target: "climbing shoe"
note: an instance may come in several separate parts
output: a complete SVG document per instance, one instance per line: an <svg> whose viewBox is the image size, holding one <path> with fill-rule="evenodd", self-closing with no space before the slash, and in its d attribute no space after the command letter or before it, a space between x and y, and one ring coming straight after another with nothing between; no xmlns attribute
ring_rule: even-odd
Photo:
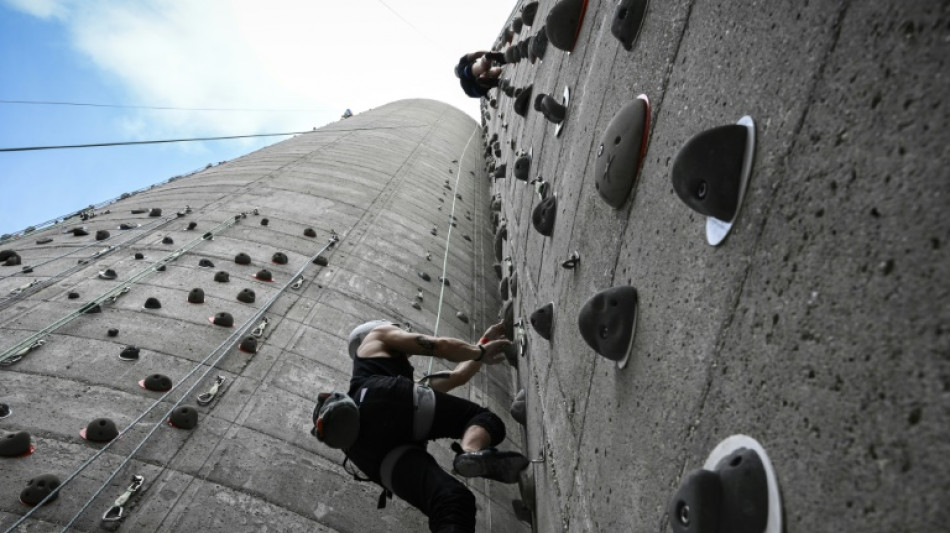
<svg viewBox="0 0 950 533"><path fill-rule="evenodd" d="M529 465L528 459L520 453L509 451L499 451L494 448L487 448L483 450L458 454L454 460L453 466L456 473L464 477L482 477L510 484L518 481L519 473Z"/></svg>

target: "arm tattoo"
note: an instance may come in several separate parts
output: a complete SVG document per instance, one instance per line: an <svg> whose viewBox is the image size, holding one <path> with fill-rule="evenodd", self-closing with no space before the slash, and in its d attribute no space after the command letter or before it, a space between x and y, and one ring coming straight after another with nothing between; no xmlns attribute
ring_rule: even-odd
<svg viewBox="0 0 950 533"><path fill-rule="evenodd" d="M424 352L424 354L429 355L433 352L435 347L435 343L433 340L422 335L420 335L415 338L417 344L421 347Z"/></svg>

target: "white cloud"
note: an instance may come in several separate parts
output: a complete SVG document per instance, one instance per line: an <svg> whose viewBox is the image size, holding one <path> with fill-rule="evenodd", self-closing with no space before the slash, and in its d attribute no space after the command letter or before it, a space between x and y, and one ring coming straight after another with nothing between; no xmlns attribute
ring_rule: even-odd
<svg viewBox="0 0 950 533"><path fill-rule="evenodd" d="M66 14L67 10L65 2L58 0L3 0L3 3L14 9L42 19L62 18Z"/></svg>

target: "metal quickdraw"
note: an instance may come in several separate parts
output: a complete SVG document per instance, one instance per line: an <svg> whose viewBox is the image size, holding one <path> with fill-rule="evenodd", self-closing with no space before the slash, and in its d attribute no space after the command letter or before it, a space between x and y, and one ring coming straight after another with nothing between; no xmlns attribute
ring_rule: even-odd
<svg viewBox="0 0 950 533"><path fill-rule="evenodd" d="M567 260L563 261L561 264L562 267L570 270L576 268L580 261L580 256L578 252L574 251Z"/></svg>
<svg viewBox="0 0 950 533"><path fill-rule="evenodd" d="M132 482L125 492L116 499L113 504L102 516L102 522L119 522L125 518L125 505L140 489L144 482L144 477L140 475L133 475Z"/></svg>
<svg viewBox="0 0 950 533"><path fill-rule="evenodd" d="M19 361L30 352L39 348L46 344L46 339L39 339L32 344L15 353L9 358L0 362L0 366L9 366L18 362Z"/></svg>
<svg viewBox="0 0 950 533"><path fill-rule="evenodd" d="M303 282L303 278L301 277L296 280L295 281L291 286L292 289L297 290L301 287Z"/></svg>
<svg viewBox="0 0 950 533"><path fill-rule="evenodd" d="M111 304L115 304L118 299L122 296L130 292L131 289L130 286L124 286L120 291L108 298Z"/></svg>
<svg viewBox="0 0 950 533"><path fill-rule="evenodd" d="M223 376L220 375L216 377L215 381L210 388L209 391L198 395L197 400L198 404L203 406L211 403L215 399L219 392L221 386L227 379Z"/></svg>
<svg viewBox="0 0 950 533"><path fill-rule="evenodd" d="M261 321L255 329L251 331L251 336L258 338L262 337L265 330L269 323L269 318L263 317Z"/></svg>

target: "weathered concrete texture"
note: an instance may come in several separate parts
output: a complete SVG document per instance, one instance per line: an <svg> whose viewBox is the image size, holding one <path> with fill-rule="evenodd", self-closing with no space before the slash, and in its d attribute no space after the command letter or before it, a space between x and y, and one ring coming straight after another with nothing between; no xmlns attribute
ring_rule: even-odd
<svg viewBox="0 0 950 533"><path fill-rule="evenodd" d="M512 111L513 100L501 94L486 124L485 139L497 133L504 153L496 161L513 166L516 149L534 149L531 177L543 176L560 200L553 237L542 237L531 227L531 212L540 199L531 187L510 177L496 182L509 232L504 252L512 257L522 285L515 303L521 319L551 300L556 306L552 341L546 341L529 328L529 357L520 367L519 382L528 389L529 454L545 453L546 463L533 466L538 482L537 531L668 531L667 506L686 472L699 468L715 444L732 434L748 434L765 445L778 474L785 506L786 531L936 531L946 528L950 449L948 258L947 106L950 8L945 4L893 2L778 2L742 4L684 0L650 3L638 43L627 53L609 31L615 5L591 2L576 47L570 55L549 46L544 62L507 65L503 73L514 85L557 96L569 85L573 99L562 134L531 108L525 120ZM749 190L732 234L716 249L705 244L703 217L689 210L672 192L669 164L686 141L703 130L730 123L747 114L755 119L758 140ZM653 125L643 169L629 201L619 210L611 209L595 192L593 171L600 137L615 112L642 92L650 98ZM580 338L576 326L579 307L598 290L626 283L637 287L640 297L639 327L630 362L624 371L594 353ZM576 249L583 259L574 271L558 266ZM554 2L546 2L538 10L537 21L543 21ZM525 28L516 41L537 31Z"/></svg>
<svg viewBox="0 0 950 533"><path fill-rule="evenodd" d="M99 518L137 472L147 477L143 493L133 503L126 527L138 531L424 531L426 517L397 499L385 511L375 511L378 486L354 481L342 468L343 454L321 445L309 434L311 412L319 390L347 389L350 367L344 339L355 325L379 317L411 324L416 331L437 333L473 340L494 320L499 304L490 275L492 237L488 226L488 182L472 178L484 167L476 122L438 101L397 102L118 201L82 223L74 219L8 243L22 255L24 265L50 262L27 274L14 267L0 268L0 294L38 280L34 287L0 301L0 349L5 350L143 272L150 272L98 314L83 315L46 336L47 344L5 370L0 385L0 401L11 404L14 415L0 422L3 432L29 430L38 449L31 457L4 460L0 488L0 526L7 527L26 511L16 498L28 478L50 472L64 479L103 446L80 440L78 431L96 417L110 417L123 429L154 405L150 413L64 489L58 501L36 512L25 527L31 530L58 529L65 525L151 430L155 433L73 526L77 530L97 530ZM512 437L503 447L522 450L523 442L507 412L513 392L513 374L501 365L487 370L457 393L491 407L506 419ZM469 483L479 503L479 531L517 531L527 529L513 514L511 502L518 490L479 480ZM162 416L195 384L184 403L195 405L197 393L207 391L216 375L226 379L217 399L199 408L199 426L190 432L167 427ZM256 355L218 347L233 345L238 327L260 325L257 315L275 297ZM153 373L165 373L181 387L156 404L163 395L140 388L136 382ZM335 232L341 241L325 252L327 268L309 263ZM233 314L235 328L212 326L207 319L220 311ZM195 245L158 273L153 265L190 243ZM439 313L440 277L450 227L444 302ZM141 348L138 362L121 361L117 355L129 344ZM441 443L429 448L449 468L453 454ZM235 223L207 241L200 236L243 213ZM202 305L186 301L193 287L205 290ZM81 265L76 262L112 244L116 248ZM118 272L118 280L101 280L97 274L108 267ZM83 224L91 235L78 237L62 232ZM252 304L236 300L243 288L256 292ZM160 299L161 309L142 309L148 297ZM250 265L238 265L233 258L242 251L251 257ZM272 283L254 278L264 267L273 273ZM94 234L108 228L111 238L96 244ZM272 263L274 252L287 254L287 265ZM217 271L229 272L229 283L214 282ZM421 311L411 306L419 290L424 294ZM161 218L149 217L149 208L162 208ZM428 369L428 359L416 362L420 374ZM289 287L304 266L301 285ZM416 275L422 270L432 277L427 283ZM305 237L304 229L313 227L317 237ZM201 259L213 261L214 267L198 266ZM118 230L120 224L138 225L133 229Z"/></svg>

